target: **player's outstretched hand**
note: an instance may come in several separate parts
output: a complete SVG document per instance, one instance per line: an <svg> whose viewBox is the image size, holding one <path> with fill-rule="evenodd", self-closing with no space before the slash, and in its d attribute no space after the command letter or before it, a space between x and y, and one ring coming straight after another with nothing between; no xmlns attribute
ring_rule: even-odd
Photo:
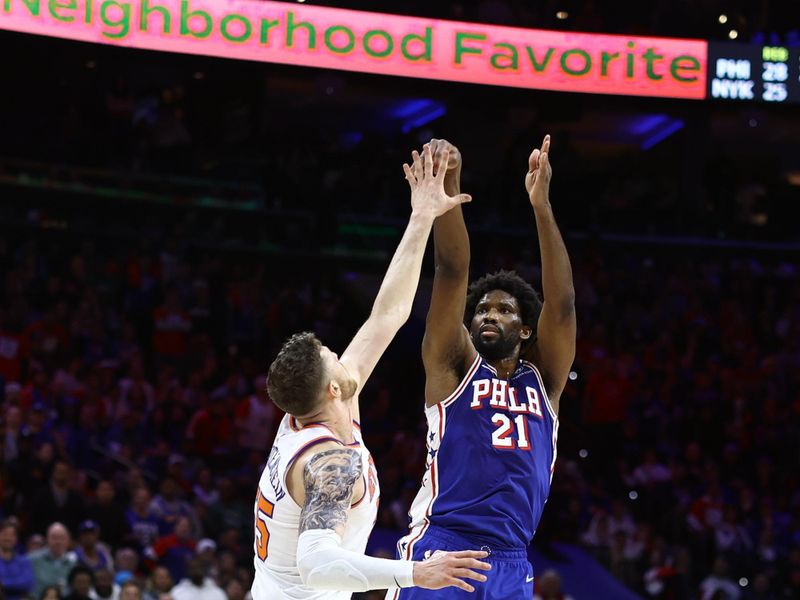
<svg viewBox="0 0 800 600"><path fill-rule="evenodd" d="M534 208L538 206L546 206L549 202L549 188L552 175L552 169L549 160L550 136L546 135L543 141L541 148L534 149L529 158L529 168L525 180L525 184L529 197L531 203Z"/></svg>
<svg viewBox="0 0 800 600"><path fill-rule="evenodd" d="M442 215L460 203L471 202L471 196L464 194L449 196L445 193L443 184L446 170L441 169L434 176L433 159L430 143L424 145L422 157L416 150L412 152L413 166L404 163L403 168L412 191L411 198L412 209L414 213L431 215L435 218ZM445 150L441 154L441 160L445 165L449 160L449 151Z"/></svg>
<svg viewBox="0 0 800 600"><path fill-rule="evenodd" d="M457 587L468 592L473 592L475 588L464 580L469 579L482 582L487 580L487 576L480 573L474 569L486 571L491 570L491 564L478 560L486 557L489 553L482 551L470 551L444 552L438 551L430 558L420 562L415 562L413 566L413 580L415 586L433 590L449 587Z"/></svg>

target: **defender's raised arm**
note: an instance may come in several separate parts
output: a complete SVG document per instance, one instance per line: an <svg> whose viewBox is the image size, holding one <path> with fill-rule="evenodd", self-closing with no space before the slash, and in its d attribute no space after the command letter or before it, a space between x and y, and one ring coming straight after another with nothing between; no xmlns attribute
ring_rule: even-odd
<svg viewBox="0 0 800 600"><path fill-rule="evenodd" d="M444 189L445 172L441 171L435 176L433 172L433 158L430 146L426 145L422 156L416 155L412 166L403 165L411 191L412 212L408 225L387 271L373 306L370 316L342 355L341 362L348 370L360 389L397 332L409 317L419 280L424 253L428 238L435 219L460 204L472 200L467 194L448 195Z"/></svg>

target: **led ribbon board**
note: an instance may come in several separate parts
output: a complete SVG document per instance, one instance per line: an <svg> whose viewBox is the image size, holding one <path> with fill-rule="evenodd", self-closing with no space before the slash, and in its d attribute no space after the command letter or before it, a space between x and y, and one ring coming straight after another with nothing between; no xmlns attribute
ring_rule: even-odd
<svg viewBox="0 0 800 600"><path fill-rule="evenodd" d="M706 96L707 41L533 30L264 1L241 0L0 0L0 28L33 34L135 48L372 73L514 87L587 93L702 99Z"/></svg>

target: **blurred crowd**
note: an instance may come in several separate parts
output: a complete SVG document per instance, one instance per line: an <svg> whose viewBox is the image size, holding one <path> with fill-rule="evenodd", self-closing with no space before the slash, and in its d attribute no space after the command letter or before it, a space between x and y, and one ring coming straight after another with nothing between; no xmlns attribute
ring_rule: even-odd
<svg viewBox="0 0 800 600"><path fill-rule="evenodd" d="M596 258L575 266L581 328L577 364L580 386L570 386L561 407L580 406L580 413L564 414L562 434L573 451L562 455L540 533L545 538L583 544L621 580L651 598L758 599L796 598L800 587L800 481L797 469L800 442L796 433L800 424L800 303L800 283L797 262L739 257L650 258L639 255L614 264Z"/></svg>
<svg viewBox="0 0 800 600"><path fill-rule="evenodd" d="M198 255L184 239L168 246L109 244L7 235L0 239L0 369L2 401L0 575L7 598L244 598L252 578L252 504L259 475L281 415L266 396L263 375L269 360L288 333L311 328L331 347L343 347L367 313L372 292L357 294L351 272L266 263L257 258ZM536 543L543 548L560 541L583 545L618 578L647 597L669 599L790 599L800 585L800 489L797 467L800 412L800 287L797 262L709 254L700 260L675 250L638 253L580 244L572 249L580 322L578 357L562 403L559 463ZM423 381L418 347L423 322L415 317L401 333L364 394L363 430L379 469L383 495L377 527L401 532L424 467ZM475 238L474 273L506 266L538 282L537 257Z"/></svg>

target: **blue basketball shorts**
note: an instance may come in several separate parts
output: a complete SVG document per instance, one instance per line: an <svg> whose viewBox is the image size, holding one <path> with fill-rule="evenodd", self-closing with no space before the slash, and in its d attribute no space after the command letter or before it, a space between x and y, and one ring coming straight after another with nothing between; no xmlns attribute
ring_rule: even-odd
<svg viewBox="0 0 800 600"><path fill-rule="evenodd" d="M475 592L470 593L455 587L450 587L437 590L430 590L416 587L399 589L389 589L385 600L508 600L533 598L533 567L527 559L527 552L525 548L500 550L491 548L435 527L431 525L421 538L415 542L412 551L412 561L423 561L438 551L485 550L490 551L490 555L482 560L492 565L491 571L476 571L487 576L487 582L481 582L469 579L465 580L475 588Z"/></svg>

